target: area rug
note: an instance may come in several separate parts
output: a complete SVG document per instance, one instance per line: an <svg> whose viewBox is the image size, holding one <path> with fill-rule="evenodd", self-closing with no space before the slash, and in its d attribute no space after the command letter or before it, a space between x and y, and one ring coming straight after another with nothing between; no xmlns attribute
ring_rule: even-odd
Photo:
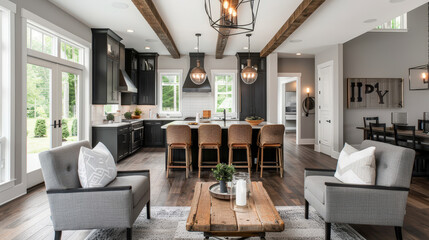
<svg viewBox="0 0 429 240"><path fill-rule="evenodd" d="M151 220L146 219L146 210L144 209L134 224L133 229L133 240L147 239L149 240L168 239L181 240L204 239L203 233L193 232L186 231L186 222L190 208L188 207L151 207ZM285 230L282 232L266 234L266 239L324 239L324 222L314 209L310 207L309 220L304 219L304 210L303 206L281 206L276 207L285 223ZM347 224L332 224L331 239L337 240L365 239ZM85 240L107 240L126 239L126 233L125 229L102 229L93 231ZM258 238L250 238L253 239L260 239Z"/></svg>

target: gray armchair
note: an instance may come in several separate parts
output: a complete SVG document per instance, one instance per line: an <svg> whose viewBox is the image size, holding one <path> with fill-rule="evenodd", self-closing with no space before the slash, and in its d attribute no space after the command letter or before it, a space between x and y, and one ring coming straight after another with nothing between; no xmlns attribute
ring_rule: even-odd
<svg viewBox="0 0 429 240"><path fill-rule="evenodd" d="M147 204L147 217L150 218L150 176L148 170L118 172L117 178L111 182L108 186L97 188L82 188L78 176L78 159L81 146L91 148L88 141L79 142L56 148L40 153L39 157L44 178L50 207L53 225L55 232L55 239L61 239L61 234L63 230L97 229L106 228L127 228L127 239L131 239L132 229L133 224L143 208Z"/></svg>
<svg viewBox="0 0 429 240"><path fill-rule="evenodd" d="M380 142L365 140L358 148L363 149L372 146L376 147L375 155L376 157L376 185L363 185L345 184L334 177L335 170L305 169L304 189L305 203L305 218L308 219L308 211L309 205L313 206L323 218L325 222L325 238L330 240L331 223L365 224L374 225L395 226L396 239L402 239L402 229L414 161L415 151L413 150Z"/></svg>

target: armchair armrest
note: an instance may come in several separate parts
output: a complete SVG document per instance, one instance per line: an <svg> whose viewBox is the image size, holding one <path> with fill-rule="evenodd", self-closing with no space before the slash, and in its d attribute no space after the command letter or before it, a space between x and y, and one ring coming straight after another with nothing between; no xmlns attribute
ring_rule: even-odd
<svg viewBox="0 0 429 240"><path fill-rule="evenodd" d="M122 171L118 171L117 174L118 177L123 176L124 176L141 175L150 178L150 171L146 169L147 170L134 170Z"/></svg>
<svg viewBox="0 0 429 240"><path fill-rule="evenodd" d="M392 187L368 185L345 184L339 183L325 183L326 189L325 195L326 217L325 221L330 222L339 222L353 224L367 224L374 225L397 226L402 226L405 213L409 189L402 187Z"/></svg>
<svg viewBox="0 0 429 240"><path fill-rule="evenodd" d="M304 175L305 177L312 176L334 176L336 170L334 169L319 169L305 168Z"/></svg>
<svg viewBox="0 0 429 240"><path fill-rule="evenodd" d="M117 187L78 188L68 189L52 189L47 191L49 203L51 211L53 226L56 231L101 228L123 227L127 228L133 225L133 216L132 212L133 206L133 202L131 186L119 186Z"/></svg>

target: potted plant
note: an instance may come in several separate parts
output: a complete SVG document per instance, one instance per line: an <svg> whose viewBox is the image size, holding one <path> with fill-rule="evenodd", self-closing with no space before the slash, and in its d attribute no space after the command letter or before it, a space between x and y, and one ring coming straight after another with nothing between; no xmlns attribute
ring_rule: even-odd
<svg viewBox="0 0 429 240"><path fill-rule="evenodd" d="M112 113L108 113L110 114L107 114L106 119L108 122L108 123L112 123L113 122L115 117L114 116Z"/></svg>
<svg viewBox="0 0 429 240"><path fill-rule="evenodd" d="M230 166L226 164L218 164L217 163L216 168L212 169L213 174L217 181L218 179L220 186L220 192L223 193L227 193L227 189L226 182L230 182L232 179L233 174L235 173L235 169L234 166Z"/></svg>
<svg viewBox="0 0 429 240"><path fill-rule="evenodd" d="M246 121L252 126L256 126L260 124L260 123L264 121L265 120L261 117L257 116L249 116L245 118L245 122Z"/></svg>
<svg viewBox="0 0 429 240"><path fill-rule="evenodd" d="M134 112L134 116L131 118L136 119L140 119L142 112L139 108L136 108Z"/></svg>
<svg viewBox="0 0 429 240"><path fill-rule="evenodd" d="M131 119L132 117L132 113L131 112L128 112L124 113L125 120L126 119Z"/></svg>

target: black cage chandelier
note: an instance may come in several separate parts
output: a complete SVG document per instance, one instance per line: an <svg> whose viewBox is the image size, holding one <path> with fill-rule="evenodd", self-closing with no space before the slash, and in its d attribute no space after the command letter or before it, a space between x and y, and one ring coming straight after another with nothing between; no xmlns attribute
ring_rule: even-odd
<svg viewBox="0 0 429 240"><path fill-rule="evenodd" d="M223 36L228 36L247 33L254 31L255 24L258 12L260 0L205 0L205 9L208 16L210 25Z"/></svg>

